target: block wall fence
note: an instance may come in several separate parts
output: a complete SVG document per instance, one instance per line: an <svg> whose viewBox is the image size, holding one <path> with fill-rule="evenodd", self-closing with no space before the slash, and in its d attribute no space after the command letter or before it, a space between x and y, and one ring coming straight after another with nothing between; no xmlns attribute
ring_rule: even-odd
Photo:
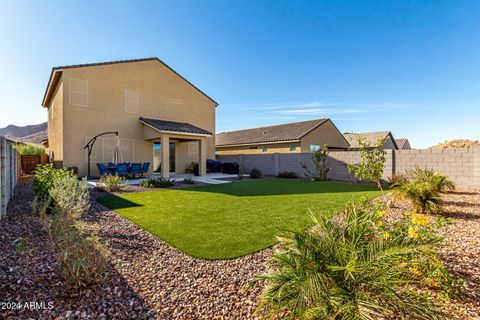
<svg viewBox="0 0 480 320"><path fill-rule="evenodd" d="M20 175L20 171L19 158L17 151L13 147L13 142L2 137L0 137L0 220L6 216L6 212L8 203L10 199L13 195L14 189L18 181Z"/></svg>
<svg viewBox="0 0 480 320"><path fill-rule="evenodd" d="M386 150L386 162L382 178L386 180L394 174L404 174L405 170L416 165L426 168L430 168L437 172L442 172L459 186L463 187L480 188L480 148L452 148L445 149ZM225 162L237 162L247 171L256 168L268 175L276 175L283 171L293 171L300 177L305 177L306 172L301 163L305 164L310 171L314 172L313 153L303 153L244 154L232 155L217 155L216 159ZM349 181L353 179L348 173L347 165L357 163L361 160L359 151L331 151L328 155L327 163L330 169L328 176L331 180Z"/></svg>

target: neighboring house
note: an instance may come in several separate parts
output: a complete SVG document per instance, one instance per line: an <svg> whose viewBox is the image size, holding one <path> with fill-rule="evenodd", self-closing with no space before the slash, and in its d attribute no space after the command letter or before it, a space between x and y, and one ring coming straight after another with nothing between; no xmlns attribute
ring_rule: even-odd
<svg viewBox="0 0 480 320"><path fill-rule="evenodd" d="M402 138L398 139L395 139L396 142L399 150L411 150L411 147L408 139Z"/></svg>
<svg viewBox="0 0 480 320"><path fill-rule="evenodd" d="M234 131L220 133L216 135L216 151L217 155L234 154L277 153L313 152L319 150L323 145L327 145L329 149L339 149L344 150L348 149L349 144L337 128L330 119L318 119L312 120L285 124L256 128Z"/></svg>
<svg viewBox="0 0 480 320"><path fill-rule="evenodd" d="M368 146L373 147L380 140L384 140L383 147L385 149L392 149L397 150L398 148L396 141L393 137L392 133L389 131L382 131L378 132L374 132L358 133L348 132L344 133L344 136L350 144L350 150L356 150L360 149L360 142L362 141L368 145Z"/></svg>
<svg viewBox="0 0 480 320"><path fill-rule="evenodd" d="M77 167L80 175L87 175L87 154L83 147L93 137L104 132L118 131L121 144L120 150L124 161L135 162L150 162L150 171L160 168L163 176L168 177L171 172L182 173L195 161L199 162L201 175L206 173L206 159L215 157L215 109L218 104L195 86L157 58L140 59L56 67L52 70L42 104L48 111L48 152L55 165L61 167ZM115 135L105 135L96 140L91 158L92 173L97 173L96 162L112 162L115 143Z"/></svg>

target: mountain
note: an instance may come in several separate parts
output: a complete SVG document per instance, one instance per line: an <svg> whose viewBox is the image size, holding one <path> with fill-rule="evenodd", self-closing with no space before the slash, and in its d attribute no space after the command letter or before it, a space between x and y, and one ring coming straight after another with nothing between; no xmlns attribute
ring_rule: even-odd
<svg viewBox="0 0 480 320"><path fill-rule="evenodd" d="M47 139L47 122L45 122L40 124L23 126L10 125L4 128L0 128L0 136L4 136L9 139L15 141L35 143L40 143L42 140Z"/></svg>
<svg viewBox="0 0 480 320"><path fill-rule="evenodd" d="M446 141L434 146L430 147L430 149L435 149L454 148L476 148L480 147L480 141L476 140L477 141L465 139L458 139L456 140L452 140Z"/></svg>

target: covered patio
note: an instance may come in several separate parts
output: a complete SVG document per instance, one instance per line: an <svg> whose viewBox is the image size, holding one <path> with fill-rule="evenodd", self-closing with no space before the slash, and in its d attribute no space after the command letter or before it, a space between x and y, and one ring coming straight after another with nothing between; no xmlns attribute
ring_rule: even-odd
<svg viewBox="0 0 480 320"><path fill-rule="evenodd" d="M154 170L164 178L168 178L185 172L192 162L198 163L199 176L206 176L206 167L207 153L206 138L212 136L211 132L197 127L188 123L183 123L171 121L141 117L139 121L143 124L144 136L144 140L152 142L153 164Z"/></svg>

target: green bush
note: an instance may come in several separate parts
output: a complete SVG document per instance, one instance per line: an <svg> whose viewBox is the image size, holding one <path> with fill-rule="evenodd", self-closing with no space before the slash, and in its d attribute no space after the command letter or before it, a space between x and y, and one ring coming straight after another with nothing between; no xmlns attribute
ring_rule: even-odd
<svg viewBox="0 0 480 320"><path fill-rule="evenodd" d="M423 289L428 287L428 277L415 271L421 262L429 264L428 254L439 240L427 237L413 237L407 232L399 232L391 237L381 229L383 225L381 218L384 212L370 203L361 205L355 204L349 205L343 213L332 218L321 217L315 220L313 227L299 232L287 232L278 237L279 247L270 262L271 269L268 273L257 277L256 281L266 282L266 286L261 296L259 310L266 313L269 318L276 319L283 316L289 319L361 319L396 318L439 319L443 317L437 305L411 286Z"/></svg>
<svg viewBox="0 0 480 320"><path fill-rule="evenodd" d="M297 177L296 173L294 172L287 171L283 171L278 174L278 178L279 178L296 179Z"/></svg>
<svg viewBox="0 0 480 320"><path fill-rule="evenodd" d="M33 187L34 192L37 197L42 201L46 201L50 195L50 190L54 185L55 181L60 180L67 177L72 177L74 176L72 172L66 169L56 169L50 164L43 165L38 165L34 172Z"/></svg>
<svg viewBox="0 0 480 320"><path fill-rule="evenodd" d="M32 144L26 143L15 143L13 147L17 150L20 155L40 155L45 154L45 148L41 145Z"/></svg>
<svg viewBox="0 0 480 320"><path fill-rule="evenodd" d="M245 171L244 167L240 165L238 169L238 174L237 172L238 180L243 180L245 172Z"/></svg>
<svg viewBox="0 0 480 320"><path fill-rule="evenodd" d="M432 185L433 191L438 193L450 191L455 189L455 184L450 180L442 173L434 172L433 169L423 168L418 165L410 169L406 170L406 177L408 182L424 182L428 183Z"/></svg>
<svg viewBox="0 0 480 320"><path fill-rule="evenodd" d="M261 178L262 174L262 171L258 169L254 168L250 171L250 177L253 179L257 179Z"/></svg>
<svg viewBox="0 0 480 320"><path fill-rule="evenodd" d="M56 179L53 184L53 186L50 191L50 196L51 196L56 214L63 216L70 216L74 219L79 219L83 213L87 211L90 207L90 195L87 186L86 179L79 181L75 176L69 175L60 179Z"/></svg>
<svg viewBox="0 0 480 320"><path fill-rule="evenodd" d="M168 179L161 177L151 177L140 182L140 185L144 187L151 188L161 188L173 186L175 185L175 181L170 179Z"/></svg>
<svg viewBox="0 0 480 320"><path fill-rule="evenodd" d="M100 181L103 185L106 191L111 192L116 192L121 190L122 184L122 179L120 176L114 175L105 175L101 177Z"/></svg>
<svg viewBox="0 0 480 320"><path fill-rule="evenodd" d="M422 181L412 181L403 184L398 187L395 191L400 197L405 199L410 200L416 212L431 213L440 210L441 200L434 188L430 183Z"/></svg>
<svg viewBox="0 0 480 320"><path fill-rule="evenodd" d="M315 173L311 172L307 165L305 163L301 163L301 165L305 171L305 176L311 180L320 181L327 181L328 177L329 168L327 164L328 150L328 146L324 145L323 147L315 152L312 158L312 161L315 167L316 171Z"/></svg>
<svg viewBox="0 0 480 320"><path fill-rule="evenodd" d="M195 182L192 178L186 177L188 178L184 178L183 183L184 184L195 184Z"/></svg>

